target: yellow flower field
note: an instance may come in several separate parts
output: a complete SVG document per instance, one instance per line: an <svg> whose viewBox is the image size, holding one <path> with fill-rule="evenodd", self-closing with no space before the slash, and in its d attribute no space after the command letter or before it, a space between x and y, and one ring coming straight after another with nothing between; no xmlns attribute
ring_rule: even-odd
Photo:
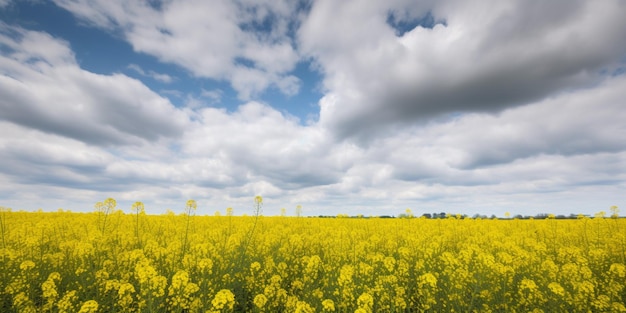
<svg viewBox="0 0 626 313"><path fill-rule="evenodd" d="M0 312L556 312L626 312L626 220L601 217L564 220L469 219L379 218L326 218L243 216L195 216L196 202L188 202L184 214L146 215L138 204L125 213L106 201L98 204L95 213L44 213L14 212L3 208L1 213L0 288Z"/></svg>

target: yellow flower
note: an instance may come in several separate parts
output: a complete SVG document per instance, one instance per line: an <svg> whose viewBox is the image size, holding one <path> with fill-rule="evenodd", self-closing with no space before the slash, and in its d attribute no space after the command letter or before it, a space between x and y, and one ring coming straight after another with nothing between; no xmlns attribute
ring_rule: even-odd
<svg viewBox="0 0 626 313"><path fill-rule="evenodd" d="M353 281L352 280L354 273L354 267L350 265L344 265L340 270L340 275L338 281L338 282L340 286L344 286L349 284Z"/></svg>
<svg viewBox="0 0 626 313"><path fill-rule="evenodd" d="M626 306L622 303L617 302L613 302L611 306L611 311L614 312L618 312L623 313L621 312L626 312Z"/></svg>
<svg viewBox="0 0 626 313"><path fill-rule="evenodd" d="M304 285L302 281L298 280L294 280L291 285L292 290L297 291L302 290L304 287Z"/></svg>
<svg viewBox="0 0 626 313"><path fill-rule="evenodd" d="M190 308L194 298L193 294L200 290L199 289L198 285L190 281L189 274L185 271L179 271L172 277L172 281L168 292L170 305L177 308L188 309Z"/></svg>
<svg viewBox="0 0 626 313"><path fill-rule="evenodd" d="M599 312L603 312L607 310L611 307L611 300L608 296L604 295L600 295L592 302L592 306Z"/></svg>
<svg viewBox="0 0 626 313"><path fill-rule="evenodd" d="M198 262L198 269L211 275L213 266L213 262L211 259L207 258L204 258L199 261Z"/></svg>
<svg viewBox="0 0 626 313"><path fill-rule="evenodd" d="M536 283L532 280L524 278L521 282L520 285L520 289L525 290L531 290L529 291L537 290L538 287L537 287Z"/></svg>
<svg viewBox="0 0 626 313"><path fill-rule="evenodd" d="M372 296L368 293L362 293L357 300L357 304L359 308L365 310L365 312L372 312L373 304L374 300Z"/></svg>
<svg viewBox="0 0 626 313"><path fill-rule="evenodd" d="M212 305L214 310L221 310L225 308L227 308L231 310L233 309L235 303L235 299L234 295L230 290L226 289L222 289L217 293L212 301Z"/></svg>
<svg viewBox="0 0 626 313"><path fill-rule="evenodd" d="M196 201L191 199L186 202L186 206L185 213L189 215L194 214L197 208L197 204Z"/></svg>
<svg viewBox="0 0 626 313"><path fill-rule="evenodd" d="M626 266L623 264L617 263L613 263L610 267L609 271L613 277L614 276L616 278L625 278L626 276Z"/></svg>
<svg viewBox="0 0 626 313"><path fill-rule="evenodd" d="M27 271L34 268L35 267L35 263L33 261L29 260L24 260L20 265L20 269L23 271Z"/></svg>
<svg viewBox="0 0 626 313"><path fill-rule="evenodd" d="M326 299L322 301L322 306L324 311L327 312L334 312L335 310L335 305L332 299Z"/></svg>
<svg viewBox="0 0 626 313"><path fill-rule="evenodd" d="M14 296L13 301L13 305L17 310L18 312L29 313L35 313L36 311L33 301L23 292L21 292Z"/></svg>
<svg viewBox="0 0 626 313"><path fill-rule="evenodd" d="M434 288L437 286L437 278L431 273L427 273L425 274L424 274L419 277L419 281L418 283L420 287L427 286Z"/></svg>
<svg viewBox="0 0 626 313"><path fill-rule="evenodd" d="M257 308L263 308L267 302L268 301L267 297L263 294L259 294L254 297L253 302Z"/></svg>
<svg viewBox="0 0 626 313"><path fill-rule="evenodd" d="M49 275L47 280L43 282L41 287L42 289L42 296L50 302L54 302L58 297L57 287L55 281L60 281L60 275L58 272L54 272Z"/></svg>
<svg viewBox="0 0 626 313"><path fill-rule="evenodd" d="M73 290L65 293L62 298L58 301L57 306L59 313L72 313L76 312L76 304L78 301L78 297L76 296L76 292L77 291Z"/></svg>
<svg viewBox="0 0 626 313"><path fill-rule="evenodd" d="M558 283L557 282L553 282L548 285L549 290L553 293L559 296L564 296L565 292L564 288Z"/></svg>
<svg viewBox="0 0 626 313"><path fill-rule="evenodd" d="M390 257L386 257L383 262L385 267L389 272L393 272L395 268L396 264L396 262L395 258L388 256Z"/></svg>
<svg viewBox="0 0 626 313"><path fill-rule="evenodd" d="M297 301L296 306L295 313L314 313L315 311L316 310L307 303L303 301Z"/></svg>
<svg viewBox="0 0 626 313"><path fill-rule="evenodd" d="M134 287L132 284L128 283L123 283L119 286L118 293L118 305L123 308L129 308L133 301L133 296L131 295L135 293L135 291Z"/></svg>
<svg viewBox="0 0 626 313"><path fill-rule="evenodd" d="M88 300L82 305L78 313L96 313L98 310L98 306L99 308L98 302L94 300Z"/></svg>
<svg viewBox="0 0 626 313"><path fill-rule="evenodd" d="M258 272L261 268L261 264L258 262L253 262L250 267L252 272Z"/></svg>

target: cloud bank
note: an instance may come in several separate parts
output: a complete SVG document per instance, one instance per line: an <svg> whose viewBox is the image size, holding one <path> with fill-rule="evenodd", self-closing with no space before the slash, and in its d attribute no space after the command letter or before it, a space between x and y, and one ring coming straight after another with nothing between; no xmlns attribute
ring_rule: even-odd
<svg viewBox="0 0 626 313"><path fill-rule="evenodd" d="M621 203L626 186L626 74L626 23L620 14L626 10L622 1L508 1L423 1L416 5L407 1L356 1L272 2L216 1L135 2L59 0L54 3L72 13L84 27L94 27L128 42L137 53L153 56L162 62L179 66L196 78L229 82L241 102L235 109L219 108L222 92L202 90L206 97L177 107L139 80L117 72L106 76L81 69L69 42L48 33L0 23L0 176L2 205L16 208L59 207L85 211L104 197L115 196L122 205L143 200L152 213L181 208L187 198L196 198L207 214L233 206L237 213L247 213L254 194L266 197L266 215L302 204L306 215L338 214L395 215L410 207L415 213L450 212L492 214L593 213ZM319 119L306 121L256 99L258 94L274 89L286 95L298 94L301 82L295 70L298 63L308 63L322 75ZM129 62L129 68L147 79L170 83L176 78Z"/></svg>

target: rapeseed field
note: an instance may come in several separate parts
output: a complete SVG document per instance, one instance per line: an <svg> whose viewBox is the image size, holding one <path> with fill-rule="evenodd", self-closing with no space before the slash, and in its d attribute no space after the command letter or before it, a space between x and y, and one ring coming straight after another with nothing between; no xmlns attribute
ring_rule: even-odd
<svg viewBox="0 0 626 313"><path fill-rule="evenodd" d="M225 216L202 216L196 214L197 203L189 201L183 214L145 215L142 203L136 203L126 212L119 210L113 198L97 204L94 213L48 212L16 212L3 208L0 214L2 245L0 249L0 312L388 312L626 312L626 220L601 216L565 220L550 218L541 220L448 218L444 219L407 218L341 218L269 217L260 215L261 197L254 201L256 215L233 217L231 208Z"/></svg>

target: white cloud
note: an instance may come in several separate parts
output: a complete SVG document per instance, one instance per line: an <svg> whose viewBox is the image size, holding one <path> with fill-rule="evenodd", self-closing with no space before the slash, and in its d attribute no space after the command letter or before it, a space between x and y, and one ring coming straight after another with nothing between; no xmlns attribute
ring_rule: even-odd
<svg viewBox="0 0 626 313"><path fill-rule="evenodd" d="M283 88L285 79L300 59L288 34L294 22L292 15L297 10L297 3L290 1L276 1L248 3L241 3L230 1L207 1L191 0L162 2L159 9L142 2L66 0L57 0L55 3L71 12L79 18L98 27L112 31L120 31L136 51L153 55L162 61L180 65L198 77L203 77L229 81L242 99L247 100L271 86L276 86L288 95L294 92L293 87ZM267 29L259 29L258 25L266 25Z"/></svg>
<svg viewBox="0 0 626 313"><path fill-rule="evenodd" d="M135 64L131 64L126 67L134 71L143 76L152 78L153 79L163 83L170 83L174 81L174 78L169 75L165 74L158 73L154 71L148 70L150 71L144 71L139 65Z"/></svg>
<svg viewBox="0 0 626 313"><path fill-rule="evenodd" d="M201 111L200 124L187 132L182 149L184 153L194 157L215 156L238 172L241 180L253 180L266 181L285 189L292 189L334 182L346 165L341 162L335 162L334 148L327 135L320 128L302 126L293 118L287 117L268 106L256 102L252 102L240 107L237 111L230 114L221 109L208 108Z"/></svg>
<svg viewBox="0 0 626 313"><path fill-rule="evenodd" d="M219 89L209 90L202 89L201 94L201 96L209 100L210 103L216 103L220 102L223 94L222 90Z"/></svg>
<svg viewBox="0 0 626 313"><path fill-rule="evenodd" d="M139 81L120 74L110 75L100 75L85 71L79 68L67 43L42 32L31 31L0 24L0 42L8 48L0 57L0 93L4 95L0 101L1 119L45 132L50 132L94 144L137 144L146 140L156 140L161 137L179 136L187 119L183 113L175 109L170 102L152 91Z"/></svg>

